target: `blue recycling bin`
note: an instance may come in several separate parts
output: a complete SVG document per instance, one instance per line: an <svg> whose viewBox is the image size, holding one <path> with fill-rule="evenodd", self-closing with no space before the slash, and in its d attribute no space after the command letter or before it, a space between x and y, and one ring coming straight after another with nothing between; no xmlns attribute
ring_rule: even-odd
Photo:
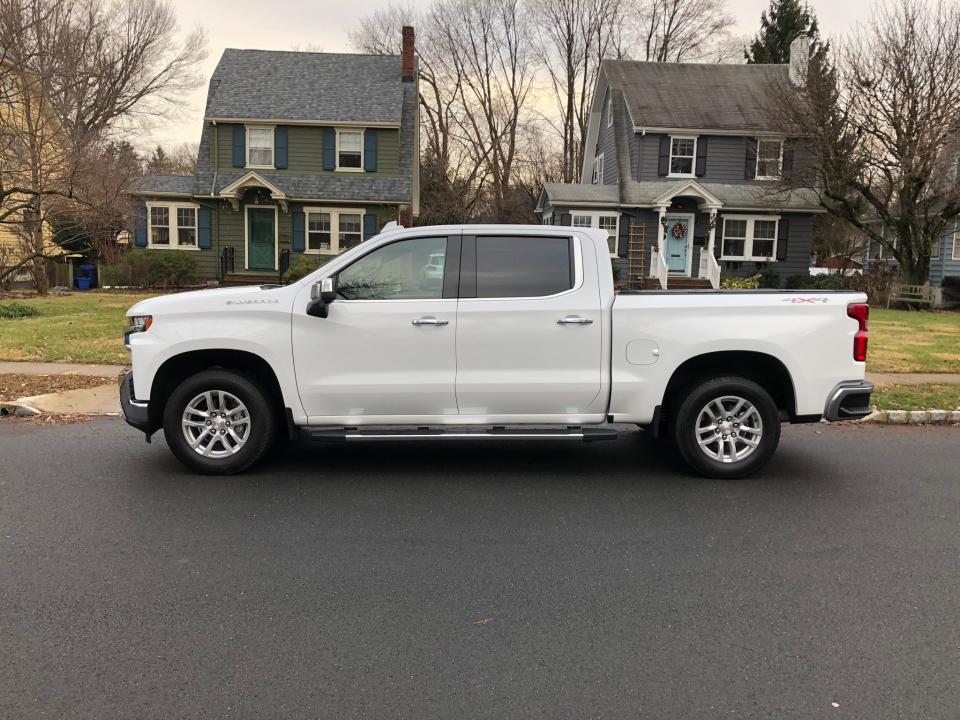
<svg viewBox="0 0 960 720"><path fill-rule="evenodd" d="M88 277L76 277L74 281L77 290L89 290L91 286L92 278Z"/></svg>

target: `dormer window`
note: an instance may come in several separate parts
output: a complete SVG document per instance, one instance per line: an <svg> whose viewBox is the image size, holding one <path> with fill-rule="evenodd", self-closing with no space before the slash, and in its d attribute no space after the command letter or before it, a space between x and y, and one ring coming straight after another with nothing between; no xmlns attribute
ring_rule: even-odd
<svg viewBox="0 0 960 720"><path fill-rule="evenodd" d="M246 130L247 146L247 167L260 168L274 168L274 127L260 127L248 126Z"/></svg>
<svg viewBox="0 0 960 720"><path fill-rule="evenodd" d="M603 184L604 180L604 154L602 153L595 157L593 167L592 184Z"/></svg>
<svg viewBox="0 0 960 720"><path fill-rule="evenodd" d="M697 138L693 136L671 136L670 175L674 177L694 177Z"/></svg>
<svg viewBox="0 0 960 720"><path fill-rule="evenodd" d="M757 146L757 165L755 174L756 178L761 180L765 179L769 180L780 179L782 172L783 148L783 142L780 140L769 140L759 139Z"/></svg>
<svg viewBox="0 0 960 720"><path fill-rule="evenodd" d="M363 130L355 130L337 129L337 170L359 171L363 169Z"/></svg>

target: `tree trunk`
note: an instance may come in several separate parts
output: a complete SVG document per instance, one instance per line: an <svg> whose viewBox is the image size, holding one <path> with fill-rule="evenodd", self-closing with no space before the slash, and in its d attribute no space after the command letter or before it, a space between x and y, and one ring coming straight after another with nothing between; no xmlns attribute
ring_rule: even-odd
<svg viewBox="0 0 960 720"><path fill-rule="evenodd" d="M39 295L44 296L48 293L49 287L49 280L46 259L42 256L34 258L32 263L34 280L37 291ZM35 219L30 219L30 243L34 250L38 255L43 253L44 248L44 243L42 222Z"/></svg>

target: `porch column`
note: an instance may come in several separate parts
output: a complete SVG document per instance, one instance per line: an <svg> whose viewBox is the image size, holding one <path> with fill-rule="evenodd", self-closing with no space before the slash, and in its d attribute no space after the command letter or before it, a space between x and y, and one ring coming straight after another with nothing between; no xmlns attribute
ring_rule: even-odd
<svg viewBox="0 0 960 720"><path fill-rule="evenodd" d="M658 254L662 256L664 252L665 232L663 221L667 210L666 206L658 206L657 239L656 245ZM655 255L651 253L650 272L650 277L655 277L657 268Z"/></svg>
<svg viewBox="0 0 960 720"><path fill-rule="evenodd" d="M709 229L708 252L712 255L714 254L715 242L715 227L717 220L717 210L712 208L709 214Z"/></svg>

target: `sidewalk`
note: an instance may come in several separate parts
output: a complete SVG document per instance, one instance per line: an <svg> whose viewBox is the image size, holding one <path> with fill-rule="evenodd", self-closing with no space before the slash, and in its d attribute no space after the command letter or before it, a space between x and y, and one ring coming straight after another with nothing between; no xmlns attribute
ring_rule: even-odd
<svg viewBox="0 0 960 720"><path fill-rule="evenodd" d="M890 374L886 373L867 373L865 379L877 385L904 385L937 384L960 385L960 374L910 373Z"/></svg>
<svg viewBox="0 0 960 720"><path fill-rule="evenodd" d="M121 365L111 365L64 363L20 362L0 362L0 374L42 375L71 374L90 376L109 377L118 376L126 367Z"/></svg>

